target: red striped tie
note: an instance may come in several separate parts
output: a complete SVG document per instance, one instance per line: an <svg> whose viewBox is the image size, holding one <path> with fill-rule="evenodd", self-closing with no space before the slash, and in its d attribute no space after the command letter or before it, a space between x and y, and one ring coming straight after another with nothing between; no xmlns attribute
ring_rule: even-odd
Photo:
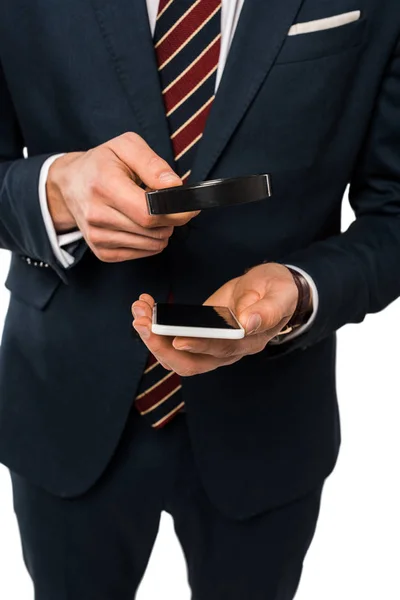
<svg viewBox="0 0 400 600"><path fill-rule="evenodd" d="M154 42L162 90L171 136L177 171L184 181L189 177L195 154L200 140L214 99L216 76L220 52L221 34L221 0L160 0L154 38ZM138 411L149 420L152 427L159 428L167 424L184 406L181 391L181 380L177 374L165 370L151 355L141 381L135 403Z"/></svg>

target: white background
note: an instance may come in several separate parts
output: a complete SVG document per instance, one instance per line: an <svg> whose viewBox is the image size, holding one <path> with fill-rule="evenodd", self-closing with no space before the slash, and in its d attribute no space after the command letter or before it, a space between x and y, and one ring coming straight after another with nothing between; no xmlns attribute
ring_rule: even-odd
<svg viewBox="0 0 400 600"><path fill-rule="evenodd" d="M400 377L400 303L397 302L380 315L370 317L361 325L347 327L339 333L338 383L342 420L343 442L338 467L326 486L319 525L315 539L306 561L304 575L296 600L400 600L400 491L398 483L400 448L400 416L399 399ZM186 575L182 554L173 534L170 517L163 516L160 533L137 600L188 600L190 595L185 579ZM33 596L31 585L23 566L7 471L0 466L0 600L31 600ZM2 323L8 300L7 291L0 290L0 324ZM8 255L0 252L0 281L4 280L7 271ZM349 222L351 218L350 210L346 210L345 221Z"/></svg>

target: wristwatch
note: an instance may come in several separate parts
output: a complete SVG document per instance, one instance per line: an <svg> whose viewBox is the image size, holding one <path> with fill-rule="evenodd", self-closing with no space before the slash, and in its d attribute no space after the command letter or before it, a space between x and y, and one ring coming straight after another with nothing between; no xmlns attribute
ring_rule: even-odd
<svg viewBox="0 0 400 600"><path fill-rule="evenodd" d="M291 333L296 329L306 324L310 318L313 310L312 303L312 292L309 284L305 277L299 272L289 267L287 267L293 278L298 290L298 299L296 308L291 318L283 330L273 340L279 341L280 337Z"/></svg>

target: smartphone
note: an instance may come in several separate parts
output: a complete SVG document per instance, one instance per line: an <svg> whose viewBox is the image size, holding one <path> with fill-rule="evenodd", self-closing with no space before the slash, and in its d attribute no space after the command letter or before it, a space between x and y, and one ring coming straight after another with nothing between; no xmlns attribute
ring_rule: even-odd
<svg viewBox="0 0 400 600"><path fill-rule="evenodd" d="M223 339L241 339L246 335L244 330L231 310L226 307L221 307L198 305L156 303L153 310L152 332L159 335L189 337Z"/></svg>

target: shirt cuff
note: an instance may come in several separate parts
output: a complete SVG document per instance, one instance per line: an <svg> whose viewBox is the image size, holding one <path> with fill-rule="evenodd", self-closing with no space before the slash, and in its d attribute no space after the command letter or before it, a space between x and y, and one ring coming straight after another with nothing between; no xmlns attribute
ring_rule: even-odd
<svg viewBox="0 0 400 600"><path fill-rule="evenodd" d="M298 337L303 334L310 329L317 315L319 303L319 296L317 288L313 279L309 274L300 268L296 266L292 265L284 265L287 267L292 269L296 271L304 277L309 285L311 289L313 305L313 311L307 323L296 329L291 333L281 337L278 341L272 341L269 343L278 344L283 344L288 342Z"/></svg>
<svg viewBox="0 0 400 600"><path fill-rule="evenodd" d="M63 153L49 157L44 163L41 169L39 179L39 200L43 219L47 234L54 254L58 261L64 268L68 268L73 264L75 260L74 256L67 251L63 247L79 240L83 237L79 230L64 234L57 235L48 206L46 187L49 169L56 159L64 155Z"/></svg>

